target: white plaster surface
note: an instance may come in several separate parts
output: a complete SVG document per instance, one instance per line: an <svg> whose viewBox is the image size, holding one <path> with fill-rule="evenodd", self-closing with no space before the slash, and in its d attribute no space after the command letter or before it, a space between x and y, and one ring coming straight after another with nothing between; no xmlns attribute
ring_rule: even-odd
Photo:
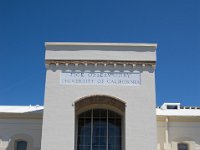
<svg viewBox="0 0 200 150"><path fill-rule="evenodd" d="M122 100L126 103L125 120L125 137L123 137L125 142L123 148L125 150L132 150L133 148L139 150L144 150L148 147L149 150L156 150L156 122L155 99L155 77L154 68L148 67L129 68L108 66L101 67L89 66L90 67L82 66L67 66L69 67L51 65L47 69L46 75L45 98L45 108L43 121L42 140L42 150L55 150L59 145L59 149L65 149L72 150L76 149L75 126L75 113L74 102L83 97L93 95L106 95L118 98ZM139 60L146 61L156 61L155 51L155 47L147 46L146 47L140 46L138 47L133 45L129 47L124 46L120 47L116 46L81 46L83 45L75 46L61 46L59 45L51 46L46 45L46 60L50 59L79 60L106 60L135 61ZM75 70L96 72L96 70L105 71L111 71L118 70L122 72L128 70L132 72L138 69L141 73L141 85L136 87L125 86L87 85L59 85L60 73L66 70Z"/></svg>
<svg viewBox="0 0 200 150"><path fill-rule="evenodd" d="M28 118L24 119L16 118L7 118L1 119L2 117L0 116L0 150L14 150L14 141L17 140L25 140L29 143L28 150L40 150L41 144L42 125L42 119L34 119Z"/></svg>
<svg viewBox="0 0 200 150"><path fill-rule="evenodd" d="M22 113L33 112L43 110L43 106L35 105L37 106L33 106L29 105L31 106L0 106L0 113Z"/></svg>
<svg viewBox="0 0 200 150"><path fill-rule="evenodd" d="M168 109L164 110L160 109L156 109L156 114L159 116L200 116L200 109L184 109L170 110L169 109L167 110Z"/></svg>
<svg viewBox="0 0 200 150"><path fill-rule="evenodd" d="M169 120L167 129L169 134L169 144L168 142L169 149L167 150L177 150L177 147L175 147L179 143L185 143L189 144L189 147L192 147L188 150L199 150L200 148L200 123L199 119L193 120L192 122L187 120L189 119L186 116L184 120L185 121L173 121L171 122L169 118ZM159 145L158 150L165 150L164 145L168 144L165 141L165 122L163 121L157 121L157 134L158 138L157 145ZM175 146L174 145L175 143Z"/></svg>
<svg viewBox="0 0 200 150"><path fill-rule="evenodd" d="M80 43L76 44L76 43L72 44L64 43L46 43L46 54L45 59L48 60L99 60L103 60L130 61L147 61L145 60L151 61L155 61L156 59L156 44L115 44L109 43L105 44L105 43L100 44L90 43Z"/></svg>

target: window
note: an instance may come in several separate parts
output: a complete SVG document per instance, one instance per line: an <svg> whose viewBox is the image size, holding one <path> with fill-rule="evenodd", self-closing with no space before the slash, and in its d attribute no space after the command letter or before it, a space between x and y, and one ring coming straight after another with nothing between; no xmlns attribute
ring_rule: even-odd
<svg viewBox="0 0 200 150"><path fill-rule="evenodd" d="M19 140L15 141L15 150L27 150L27 142L22 140Z"/></svg>
<svg viewBox="0 0 200 150"><path fill-rule="evenodd" d="M188 144L183 143L179 143L178 146L178 150L188 150Z"/></svg>
<svg viewBox="0 0 200 150"><path fill-rule="evenodd" d="M78 131L77 146L77 150L121 150L122 133L122 129L121 120L122 122L121 116L116 113L109 110L103 109L94 109L84 112L79 115L78 116Z"/></svg>
<svg viewBox="0 0 200 150"><path fill-rule="evenodd" d="M167 105L167 109L178 109L178 106L176 105Z"/></svg>

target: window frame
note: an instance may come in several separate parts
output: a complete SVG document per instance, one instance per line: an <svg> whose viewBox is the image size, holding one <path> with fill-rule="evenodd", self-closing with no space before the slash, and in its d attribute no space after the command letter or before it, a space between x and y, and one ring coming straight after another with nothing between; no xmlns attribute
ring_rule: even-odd
<svg viewBox="0 0 200 150"><path fill-rule="evenodd" d="M17 149L18 142L25 142L26 144L26 150L28 149L28 141L23 139L16 139L14 142L14 150L18 150Z"/></svg>
<svg viewBox="0 0 200 150"><path fill-rule="evenodd" d="M121 115L121 137L121 150L125 150L125 135L126 127L125 123L126 115L126 102L114 96L108 95L102 95L97 94L93 95L88 95L75 100L74 105L74 127L74 149L77 150L77 139L78 133L78 115L81 113L90 109L107 109L114 112L119 113L117 114Z"/></svg>
<svg viewBox="0 0 200 150"><path fill-rule="evenodd" d="M119 115L120 115L121 119L121 150L125 150L125 120L124 122L125 118L125 112L120 111L120 110L113 107L108 106L104 105L101 105L97 106L90 106L87 108L82 109L79 111L75 113L75 138L74 142L75 140L74 149L77 150L78 150L78 116L82 113L92 109L94 110L95 109L105 109L109 111L113 112ZM108 149L106 146L106 150ZM90 149L92 150L92 148Z"/></svg>

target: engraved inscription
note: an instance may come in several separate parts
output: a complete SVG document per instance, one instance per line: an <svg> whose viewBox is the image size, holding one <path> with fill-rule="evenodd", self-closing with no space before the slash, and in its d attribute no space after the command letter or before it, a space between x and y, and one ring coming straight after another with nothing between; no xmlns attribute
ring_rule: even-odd
<svg viewBox="0 0 200 150"><path fill-rule="evenodd" d="M60 74L60 84L65 85L122 85L133 86L137 86L141 84L140 74L139 72L133 73L128 73L122 72L124 73L120 73L94 72L95 73L87 72L65 72Z"/></svg>

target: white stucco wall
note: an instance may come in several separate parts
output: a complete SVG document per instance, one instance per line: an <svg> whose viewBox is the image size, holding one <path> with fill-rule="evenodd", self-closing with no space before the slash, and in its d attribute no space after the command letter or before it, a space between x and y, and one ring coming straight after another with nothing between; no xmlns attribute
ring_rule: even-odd
<svg viewBox="0 0 200 150"><path fill-rule="evenodd" d="M190 145L196 150L199 150L200 148L200 122L184 122L180 121L182 122L170 122L169 125L169 140L171 143L174 142L178 142L185 141L187 143L193 142L194 145ZM173 145L172 146L173 148Z"/></svg>
<svg viewBox="0 0 200 150"><path fill-rule="evenodd" d="M159 121L157 121L157 150L164 150L165 136L165 122Z"/></svg>
<svg viewBox="0 0 200 150"><path fill-rule="evenodd" d="M170 121L169 119L167 131L168 131L168 137L169 143L166 143L165 136L166 138L165 130L166 132L165 124L167 124L163 121L158 121L157 124L158 142L158 150L177 150L177 144L180 143L186 143L188 144L190 149L188 150L199 150L200 148L200 121L198 117L194 119L189 121L188 118L192 118L192 115L191 117L187 117L186 116L184 120L182 116L181 122L177 117L176 120ZM165 118L164 116L163 118Z"/></svg>
<svg viewBox="0 0 200 150"><path fill-rule="evenodd" d="M14 150L14 141L19 139L24 140L26 140L28 143L28 150L40 150L41 144L42 125L42 119L38 119L24 118L25 119L19 117L15 118L2 118L0 115L0 150Z"/></svg>
<svg viewBox="0 0 200 150"><path fill-rule="evenodd" d="M126 61L134 61L132 60L139 61L155 61L156 59L155 51L157 46L156 44L150 44L120 43L69 43L65 43L47 42L46 44L45 42L46 48L46 53L45 58L46 60L50 59L55 60L114 60L119 61L121 60Z"/></svg>
<svg viewBox="0 0 200 150"><path fill-rule="evenodd" d="M155 76L154 69L150 66L144 66L146 67L139 66L135 68L127 66L126 67L120 66L103 66L101 69L98 65L86 66L60 66L50 65L47 69L46 75L45 98L45 107L43 124L42 143L42 150L54 150L58 148L72 150L76 149L75 140L75 111L73 105L75 101L83 97L93 95L105 95L117 97L126 103L125 120L125 149L130 150L135 149L140 150L144 150L148 147L149 150L156 150L156 123L155 100ZM142 84L139 86L127 86L83 85L59 85L60 73L66 70L76 70L83 71L88 70L92 72L99 70L103 72L106 70L112 72L116 70L123 72L127 70L131 72L135 70L140 71ZM61 59L71 59L72 56L74 60L83 60L83 56L88 56L90 60L97 60L101 59L108 60L124 60L134 61L141 60L146 61L151 57L154 62L155 60L155 44L153 50L150 46L151 55L150 56L148 47L140 47L140 52L136 51L134 45L126 51L122 49L127 47L121 47L121 50L116 50L112 47L107 47L106 51L100 49L105 47L98 46L98 53L91 52L82 49L86 46L79 46L79 51L73 51L73 55L68 50L68 46L61 46L62 51L56 49L55 51L47 46L46 60L55 58L56 60ZM136 54L137 53L142 56L140 57Z"/></svg>
<svg viewBox="0 0 200 150"><path fill-rule="evenodd" d="M8 117L10 118L0 117L0 124L0 150L14 150L13 146L14 141L18 139L22 139L27 140L31 148L27 149L30 150L40 150L42 129L41 131L42 125L42 118L40 119L22 118L18 117L12 118ZM197 116L194 120L192 120L188 121L188 118L193 118L191 117L187 117L187 119L180 121L179 119L173 120L173 122L169 121L168 125L169 141L168 145L166 145L165 136L165 125L164 118L169 116L162 116L163 120L160 120L160 115L157 121L157 150L177 150L177 145L179 142L183 142L189 144L190 146L190 150L200 150L200 122Z"/></svg>

